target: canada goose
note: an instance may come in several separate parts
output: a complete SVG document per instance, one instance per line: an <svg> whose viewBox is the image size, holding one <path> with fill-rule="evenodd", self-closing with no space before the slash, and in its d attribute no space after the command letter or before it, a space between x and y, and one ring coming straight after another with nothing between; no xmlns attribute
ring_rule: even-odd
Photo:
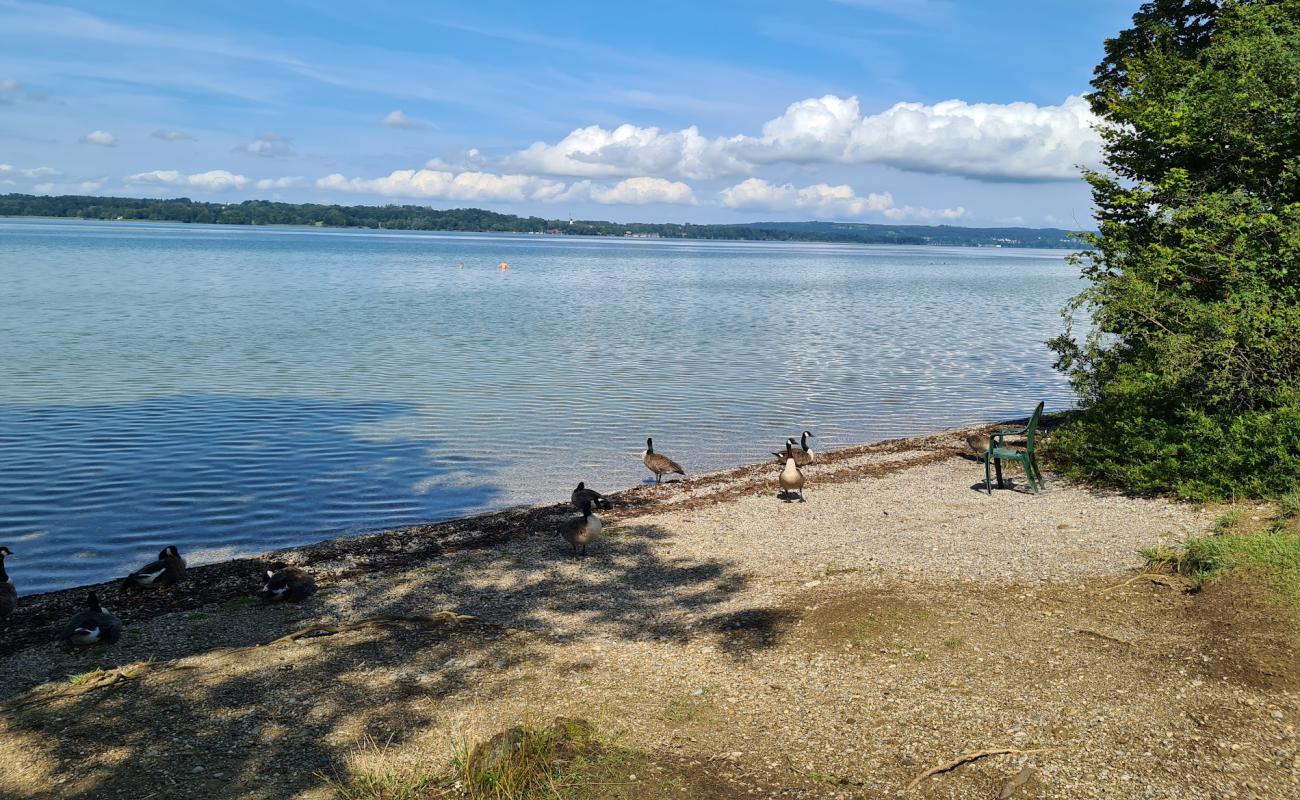
<svg viewBox="0 0 1300 800"><path fill-rule="evenodd" d="M15 584L8 576L4 564L4 559L13 553L6 547L0 545L0 619L4 619L13 613L17 606L17 594Z"/></svg>
<svg viewBox="0 0 1300 800"><path fill-rule="evenodd" d="M965 436L965 441L970 453L978 459L982 459L989 449L990 439L989 435L984 433L976 433Z"/></svg>
<svg viewBox="0 0 1300 800"><path fill-rule="evenodd" d="M813 436L810 431L804 431L801 436L801 447L793 447L794 442L793 438L787 439L787 445L791 446L797 465L801 467L806 466L814 462L815 458L815 454L808 447L807 439ZM773 455L777 458L780 463L784 463L786 456L784 452L774 452Z"/></svg>
<svg viewBox="0 0 1300 800"><path fill-rule="evenodd" d="M660 483L663 475L676 474L685 475L684 471L680 465L667 457L654 451L652 438L647 437L647 448L643 455L643 461L646 466L656 477L656 484Z"/></svg>
<svg viewBox="0 0 1300 800"><path fill-rule="evenodd" d="M788 499L790 494L797 491L800 502L805 502L803 491L806 483L805 477L798 465L793 450L793 439L787 441L785 465L779 476L779 484Z"/></svg>
<svg viewBox="0 0 1300 800"><path fill-rule="evenodd" d="M158 559L131 573L124 581L123 588L128 589L144 587L157 587L174 585L185 576L186 563L175 546L168 546L159 553Z"/></svg>
<svg viewBox="0 0 1300 800"><path fill-rule="evenodd" d="M94 592L89 592L86 601L86 607L73 615L61 633L59 639L67 647L87 647L97 644L113 644L120 638L122 627L122 620L100 605L100 601Z"/></svg>
<svg viewBox="0 0 1300 800"><path fill-rule="evenodd" d="M612 509L612 503L597 491L585 487L585 482L580 482L571 494L571 502L574 507L581 510L584 502L590 503L594 507L608 510Z"/></svg>
<svg viewBox="0 0 1300 800"><path fill-rule="evenodd" d="M304 600L316 591L314 580L306 571L293 567L286 567L277 571L266 570L266 580L258 593L259 598L268 602L287 601L298 602Z"/></svg>
<svg viewBox="0 0 1300 800"><path fill-rule="evenodd" d="M592 513L592 506L590 501L584 501L581 508L583 516L565 521L560 530L561 535L571 546L575 555L586 556L587 544L594 540L603 528L603 524L599 517Z"/></svg>

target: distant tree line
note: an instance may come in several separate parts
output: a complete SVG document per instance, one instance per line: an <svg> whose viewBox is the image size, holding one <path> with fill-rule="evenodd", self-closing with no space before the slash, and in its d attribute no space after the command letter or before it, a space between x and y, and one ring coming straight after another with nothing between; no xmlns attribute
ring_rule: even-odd
<svg viewBox="0 0 1300 800"><path fill-rule="evenodd" d="M0 216L30 216L112 220L170 221L188 223L246 225L299 225L404 230L529 233L589 236L630 236L729 240L842 242L846 243L1067 248L1078 246L1071 232L1059 229L993 228L817 222L761 222L737 224L622 223L594 220L565 220L524 217L471 208L440 210L416 205L352 206L286 203L255 200L233 203L196 202L187 198L168 199L0 194Z"/></svg>

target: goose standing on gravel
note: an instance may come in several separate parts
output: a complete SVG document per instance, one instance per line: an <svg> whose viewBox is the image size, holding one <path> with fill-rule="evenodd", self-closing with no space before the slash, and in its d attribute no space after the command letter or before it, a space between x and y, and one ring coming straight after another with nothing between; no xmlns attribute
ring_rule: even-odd
<svg viewBox="0 0 1300 800"><path fill-rule="evenodd" d="M176 585L186 574L186 562L180 555L177 546L168 546L159 553L158 559L131 573L124 581L123 588L128 589L144 587L159 587Z"/></svg>
<svg viewBox="0 0 1300 800"><path fill-rule="evenodd" d="M679 474L684 476L685 472L679 464L667 457L654 451L652 438L647 437L647 448L643 455L643 461L646 466L656 477L656 484L660 483L664 475Z"/></svg>
<svg viewBox="0 0 1300 800"><path fill-rule="evenodd" d="M17 606L17 594L15 585L5 571L4 559L13 553L6 547L0 545L0 620L10 616L15 610Z"/></svg>
<svg viewBox="0 0 1300 800"><path fill-rule="evenodd" d="M95 592L90 592L87 597L85 608L73 615L61 633L59 639L67 647L87 647L97 644L113 644L120 638L122 627L122 620L102 606Z"/></svg>
<svg viewBox="0 0 1300 800"><path fill-rule="evenodd" d="M277 571L266 570L266 581L258 592L258 598L268 602L277 602L281 601L300 602L316 592L315 580L306 571L293 567L286 567Z"/></svg>
<svg viewBox="0 0 1300 800"><path fill-rule="evenodd" d="M806 483L805 477L798 465L793 450L793 439L787 440L785 465L779 476L779 484L781 489L785 494L787 498L793 493L797 492L800 502L805 502L803 491Z"/></svg>
<svg viewBox="0 0 1300 800"><path fill-rule="evenodd" d="M585 482L580 482L571 494L571 503L576 509L581 510L584 503L588 503L594 507L607 510L612 509L612 505L608 499L598 492L585 486Z"/></svg>
<svg viewBox="0 0 1300 800"><path fill-rule="evenodd" d="M596 538L603 528L603 524L599 517L592 513L592 506L590 501L584 501L582 505L582 517L568 520L562 525L560 532L563 537L571 546L575 555L586 556L587 545Z"/></svg>

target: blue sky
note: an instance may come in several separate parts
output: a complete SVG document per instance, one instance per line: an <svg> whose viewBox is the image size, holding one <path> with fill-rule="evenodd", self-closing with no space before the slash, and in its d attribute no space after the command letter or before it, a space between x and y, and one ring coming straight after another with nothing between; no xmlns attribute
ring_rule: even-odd
<svg viewBox="0 0 1300 800"><path fill-rule="evenodd" d="M837 0L621 3L421 2L186 2L46 3L0 0L0 191L382 204L392 202L448 207L474 206L542 216L699 222L786 219L1088 226L1091 206L1075 165L1096 163L1098 146L1081 96L1106 39L1127 25L1137 1L948 3L943 0Z"/></svg>

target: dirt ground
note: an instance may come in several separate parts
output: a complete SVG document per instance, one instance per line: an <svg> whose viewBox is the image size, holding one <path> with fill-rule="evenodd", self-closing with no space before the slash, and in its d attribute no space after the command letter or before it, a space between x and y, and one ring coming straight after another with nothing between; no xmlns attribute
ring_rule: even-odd
<svg viewBox="0 0 1300 800"><path fill-rule="evenodd" d="M1143 574L1137 551L1206 531L1215 517L1211 509L1110 495L1056 481L1038 498L1016 489L982 494L982 466L956 456L958 438L947 436L835 454L809 469L808 503L785 503L775 498L775 463L627 493L587 559L574 559L553 531L558 512L520 516L521 529L486 546L456 550L411 547L409 560L367 570L346 553L307 562L320 576L321 593L300 606L262 606L238 597L131 620L119 645L75 655L33 643L0 660L0 796L19 798L332 798L329 780L369 770L429 770L445 763L456 746L481 741L515 724L578 716L644 757L626 796L660 796L669 779L679 797L1180 798L1288 798L1300 795L1300 659L1292 632L1245 586L1223 583L1194 594L1175 577ZM982 751L1001 751L929 776L926 772Z"/></svg>

